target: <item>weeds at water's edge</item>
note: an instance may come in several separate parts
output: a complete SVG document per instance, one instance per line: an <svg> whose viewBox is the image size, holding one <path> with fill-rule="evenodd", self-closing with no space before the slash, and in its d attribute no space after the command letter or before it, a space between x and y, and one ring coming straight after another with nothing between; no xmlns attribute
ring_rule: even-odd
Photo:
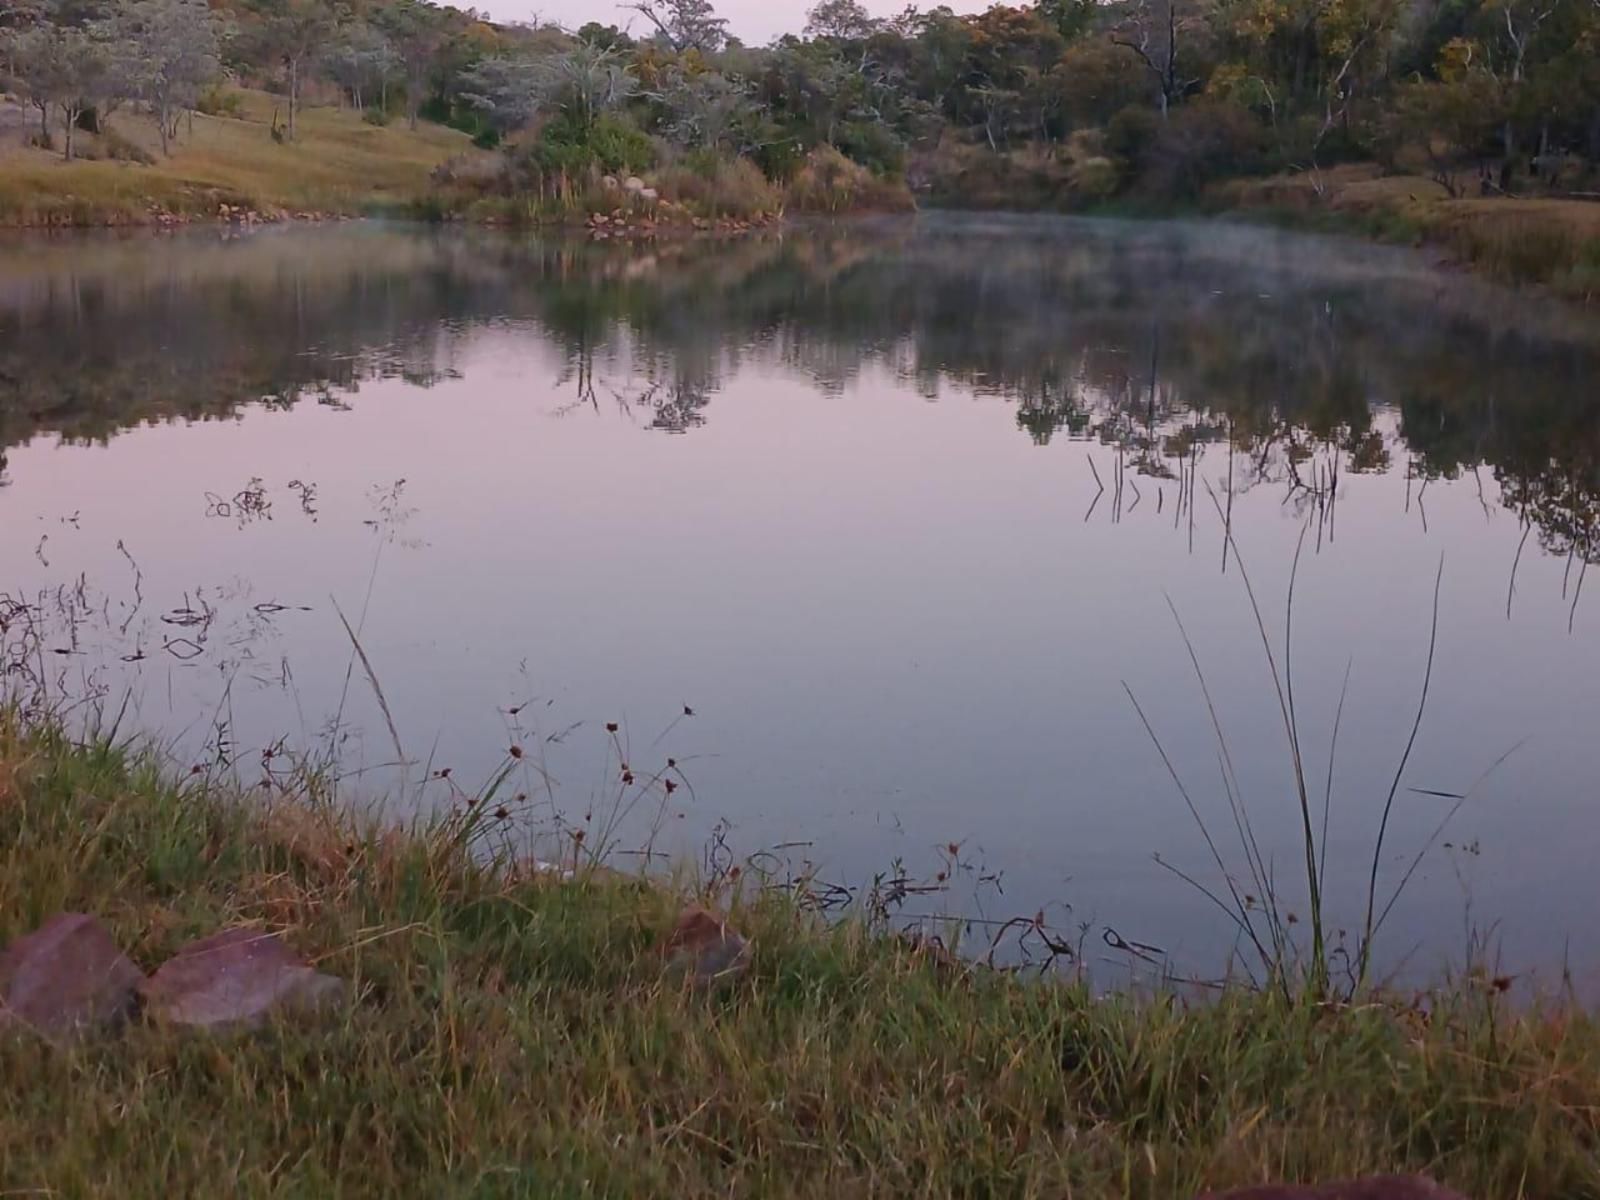
<svg viewBox="0 0 1600 1200"><path fill-rule="evenodd" d="M1468 980L1420 998L1373 996L1359 1005L1289 1003L1275 991L1231 987L1196 1002L1179 993L1098 998L1070 975L1033 979L967 965L854 918L823 920L786 891L755 888L729 871L652 883L594 867L563 874L469 849L485 818L463 812L408 831L360 821L299 797L247 795L201 776L173 778L152 754L0 714L0 942L60 908L96 911L146 970L191 936L241 922L279 929L300 953L351 982L345 1008L328 1024L218 1043L135 1026L123 1038L60 1049L0 1036L0 1190L45 1189L56 1194L661 1195L785 1194L1187 1196L1207 1186L1420 1169L1479 1197L1594 1195L1600 1188L1600 1028L1575 1007L1509 1012L1492 987ZM659 946L688 896L719 904L756 947L748 974L708 996L664 976Z"/></svg>
<svg viewBox="0 0 1600 1200"><path fill-rule="evenodd" d="M1301 722L1296 708L1293 645L1295 587L1311 519L1302 524L1287 584L1281 664L1244 559L1223 505L1207 485L1243 587L1278 701L1300 823L1304 886L1311 931L1309 951L1297 943L1291 928L1299 920L1285 906L1280 885L1262 851L1198 651L1170 596L1166 600L1197 679L1217 746L1221 781L1245 865L1249 890L1241 890L1211 828L1133 690L1124 682L1126 693L1199 832L1221 880L1221 890L1157 857L1158 863L1191 886L1230 921L1255 960L1244 964L1250 982L1276 990L1284 998L1355 1000L1371 983L1375 940L1422 863L1468 798L1518 747L1509 748L1465 793L1433 793L1454 803L1410 861L1380 907L1378 885L1393 809L1424 722L1438 645L1439 607L1445 565L1441 557L1434 581L1427 650L1417 708L1383 802L1367 878L1361 932L1353 951L1327 939L1326 855L1339 737L1351 673L1346 666L1326 754L1328 763L1319 823L1308 777ZM1335 977L1342 971L1346 981L1336 988Z"/></svg>

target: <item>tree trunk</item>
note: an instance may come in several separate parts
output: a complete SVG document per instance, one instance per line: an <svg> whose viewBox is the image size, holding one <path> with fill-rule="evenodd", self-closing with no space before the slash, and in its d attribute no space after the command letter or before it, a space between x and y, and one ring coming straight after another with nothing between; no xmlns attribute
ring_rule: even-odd
<svg viewBox="0 0 1600 1200"><path fill-rule="evenodd" d="M1304 93L1306 78L1309 72L1312 55L1312 43L1314 35L1314 21L1308 21L1299 28L1296 40L1294 72L1291 87L1291 95L1299 99Z"/></svg>
<svg viewBox="0 0 1600 1200"><path fill-rule="evenodd" d="M162 157L170 157L170 119L169 106L164 103L158 103L157 110Z"/></svg>
<svg viewBox="0 0 1600 1200"><path fill-rule="evenodd" d="M76 110L70 106L63 105L64 129L64 160L70 162L73 157L73 145L74 129L78 115Z"/></svg>
<svg viewBox="0 0 1600 1200"><path fill-rule="evenodd" d="M299 55L289 58L288 132L288 140L295 141L297 134L297 119L299 92L298 70L299 62Z"/></svg>

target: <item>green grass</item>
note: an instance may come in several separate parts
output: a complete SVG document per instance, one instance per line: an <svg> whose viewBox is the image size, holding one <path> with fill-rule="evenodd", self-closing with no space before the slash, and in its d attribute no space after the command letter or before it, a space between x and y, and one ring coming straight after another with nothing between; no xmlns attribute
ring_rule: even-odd
<svg viewBox="0 0 1600 1200"><path fill-rule="evenodd" d="M145 116L120 112L109 120L118 137L136 145L154 160L151 164L108 160L64 162L59 153L17 148L0 153L0 225L105 225L147 223L154 208L174 214L212 216L221 202L260 209L347 214L407 206L429 190L431 170L455 154L474 153L465 133L426 124L413 133L401 122L382 127L366 124L355 111L329 107L305 108L300 115L298 140L279 144L271 136L273 113L285 121L283 98L239 90L239 116L195 116L191 133L186 124L170 158L161 157L156 129ZM83 149L95 153L94 138L82 137Z"/></svg>
<svg viewBox="0 0 1600 1200"><path fill-rule="evenodd" d="M595 872L566 884L466 850L479 826L461 815L403 833L345 820L305 796L243 795L202 775L171 774L152 753L71 739L0 712L0 942L62 908L100 912L138 963L151 970L184 939L241 921L278 928L299 951L352 982L348 1004L329 1022L216 1040L136 1025L126 1036L57 1049L20 1037L0 1041L0 1194L303 1196L897 1196L1184 1197L1204 1186L1414 1168L1484 1198L1600 1196L1600 1032L1590 1016L1568 1007L1512 1013L1492 988L1463 984L1408 1004L1375 996L1358 1005L1315 1005L1239 988L1196 1003L1174 995L1096 999L1080 982L960 967L852 919L824 925L787 899L729 886L718 897L756 946L749 973L707 994L665 977L658 948L689 888Z"/></svg>

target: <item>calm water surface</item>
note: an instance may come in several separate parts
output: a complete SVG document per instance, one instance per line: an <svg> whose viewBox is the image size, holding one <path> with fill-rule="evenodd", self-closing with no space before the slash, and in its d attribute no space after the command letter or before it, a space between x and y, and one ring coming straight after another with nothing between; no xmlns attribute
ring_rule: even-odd
<svg viewBox="0 0 1600 1200"><path fill-rule="evenodd" d="M183 758L259 779L266 745L336 754L351 796L397 793L399 807L438 804L493 777L515 742L519 829L594 828L615 805L620 755L642 777L676 760L682 787L646 794L623 839L636 846L660 813L663 849L691 853L720 838L739 857L782 843L785 863L852 886L894 866L934 882L958 843L954 890L910 899L906 912L1035 913L1086 935L1092 960L1117 960L1104 931L1156 946L1183 969L1214 970L1232 945L1227 921L1152 856L1212 883L1217 871L1127 693L1137 697L1178 773L1242 872L1206 704L1172 609L1191 635L1263 848L1295 909L1299 826L1276 692L1244 584L1248 572L1282 666L1288 577L1300 545L1290 661L1307 765L1320 806L1341 682L1349 676L1332 786L1327 874L1339 925L1357 920L1378 820L1419 701L1440 563L1437 657L1422 728L1398 795L1381 879L1390 887L1465 793L1384 932L1387 962L1434 970L1487 931L1511 968L1599 965L1600 579L1584 582L1600 550L1600 320L1438 270L1414 253L1228 226L927 217L741 242L636 248L374 226L0 244L0 612L12 683L99 704L172 741ZM394 726L352 653L339 611L358 629Z"/></svg>

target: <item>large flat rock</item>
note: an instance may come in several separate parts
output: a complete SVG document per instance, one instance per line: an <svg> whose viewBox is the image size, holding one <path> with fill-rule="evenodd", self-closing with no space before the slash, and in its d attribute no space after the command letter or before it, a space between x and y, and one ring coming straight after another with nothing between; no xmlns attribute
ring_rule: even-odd
<svg viewBox="0 0 1600 1200"><path fill-rule="evenodd" d="M233 928L186 944L139 987L148 1014L153 1020L200 1029L220 1030L257 1027L275 1016L317 1012L337 1002L344 990L341 979L318 972L301 960L274 934L257 929Z"/></svg>
<svg viewBox="0 0 1600 1200"><path fill-rule="evenodd" d="M1197 1200L1468 1200L1463 1196L1421 1176L1396 1176L1392 1175L1309 1186L1286 1185L1265 1185L1221 1193L1208 1193Z"/></svg>
<svg viewBox="0 0 1600 1200"><path fill-rule="evenodd" d="M137 966L123 954L107 929L90 914L64 912L53 915L37 930L14 941L0 956L0 1024L21 1023L57 1040L93 1028L115 1025L125 1019L135 1006L136 988L145 978Z"/></svg>

